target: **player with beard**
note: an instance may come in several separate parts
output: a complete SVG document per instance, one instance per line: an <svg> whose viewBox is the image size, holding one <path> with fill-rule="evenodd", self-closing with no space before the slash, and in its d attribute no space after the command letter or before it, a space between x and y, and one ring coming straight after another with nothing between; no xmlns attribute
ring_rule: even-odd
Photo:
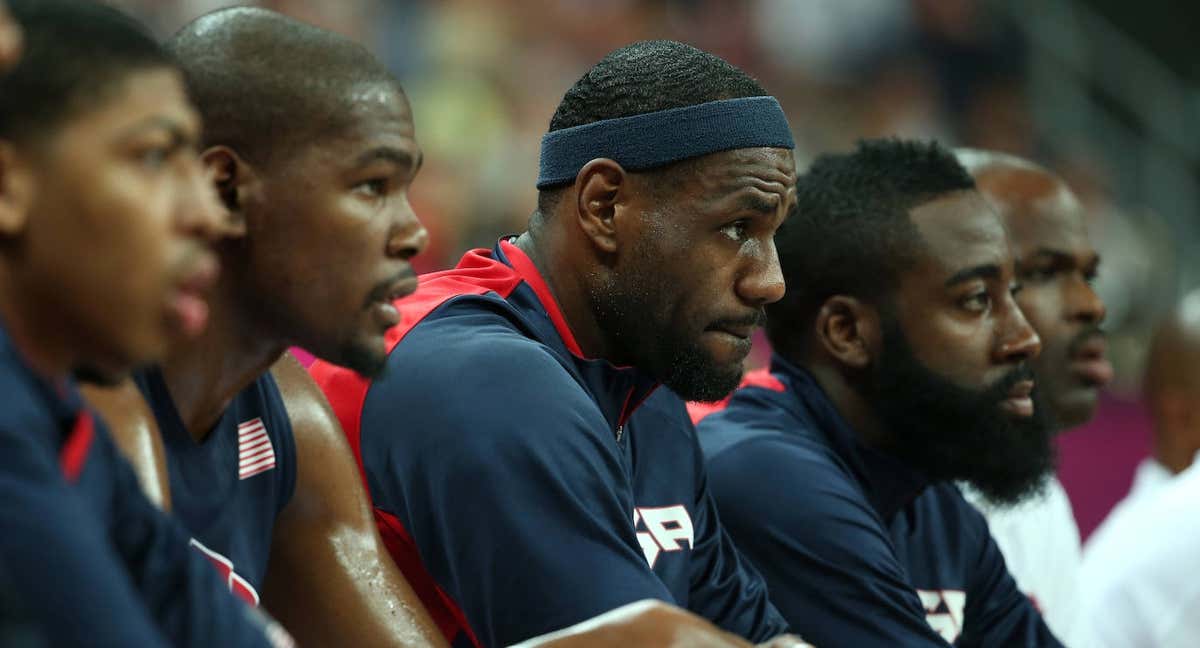
<svg viewBox="0 0 1200 648"><path fill-rule="evenodd" d="M207 244L220 232L218 210L195 155L201 122L187 98L180 72L170 56L133 19L97 3L56 0L16 0L9 6L26 39L21 60L0 79L0 500L0 565L16 596L2 601L3 614L26 614L38 637L0 634L0 643L66 646L265 646L290 641L283 632L232 596L207 561L187 549L187 532L147 501L110 439L105 425L85 407L70 374L79 365L114 374L161 356L172 336L195 336L208 319L205 293L218 267Z"/></svg>
<svg viewBox="0 0 1200 648"><path fill-rule="evenodd" d="M792 137L780 107L754 80L721 59L677 42L633 43L606 56L565 93L542 144L538 207L523 235L501 239L493 249L470 251L455 269L422 277L418 292L396 303L402 324L388 333L387 371L372 381L320 361L312 366L356 452L389 550L455 645L505 645L646 597L676 603L743 637L760 642L787 628L768 600L760 577L748 568L722 530L706 487L700 450L680 397L718 399L735 386L764 306L784 293L773 237L793 201Z"/></svg>
<svg viewBox="0 0 1200 648"><path fill-rule="evenodd" d="M965 480L996 501L1015 502L1037 491L1054 462L1049 432L1029 368L1041 345L1013 299L1018 287L1004 227L952 155L935 144L893 140L864 141L854 153L822 156L797 183L797 209L776 238L789 293L767 309L769 338L775 350L769 371L753 374L724 407L699 423L711 484L722 517L738 545L765 574L773 600L794 628L818 645L1059 645L1027 598L1016 587L980 513L964 500L952 480Z"/></svg>
<svg viewBox="0 0 1200 648"><path fill-rule="evenodd" d="M1111 380L1114 371L1105 357L1105 335L1100 327L1105 315L1104 304L1091 286L1101 260L1088 238L1084 209L1062 179L1030 161L997 152L960 150L955 155L975 179L981 193L1005 220L1023 290L1016 296L1018 304L1042 341L1042 353L1031 363L1047 413L1060 433L1088 422L1095 413L1101 388ZM968 486L963 494L984 513L992 533L1018 586L1033 599L1053 631L1069 645L1076 645L1081 557L1079 533L1068 496L1055 476L1050 476L1042 493L1014 507L999 506Z"/></svg>

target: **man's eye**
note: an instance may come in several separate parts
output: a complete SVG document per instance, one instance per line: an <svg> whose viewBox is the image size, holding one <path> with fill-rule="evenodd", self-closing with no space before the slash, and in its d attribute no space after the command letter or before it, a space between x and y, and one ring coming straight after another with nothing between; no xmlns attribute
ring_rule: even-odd
<svg viewBox="0 0 1200 648"><path fill-rule="evenodd" d="M166 162L172 153L172 149L168 147L153 147L141 151L138 156L138 162L143 166L149 169L157 169L162 167Z"/></svg>
<svg viewBox="0 0 1200 648"><path fill-rule="evenodd" d="M740 242L746 239L747 235L747 224L745 220L740 220L720 228L721 233L725 235L732 240L736 242Z"/></svg>
<svg viewBox="0 0 1200 648"><path fill-rule="evenodd" d="M355 186L355 191L371 196L382 196L387 194L388 188L388 179L377 178L364 181Z"/></svg>
<svg viewBox="0 0 1200 648"><path fill-rule="evenodd" d="M962 299L961 305L968 310L979 312L985 311L991 306L991 297L985 290L984 292L974 293Z"/></svg>
<svg viewBox="0 0 1200 648"><path fill-rule="evenodd" d="M1027 281L1040 283L1053 279L1057 274L1056 268L1048 267L1036 267L1027 269L1021 276Z"/></svg>

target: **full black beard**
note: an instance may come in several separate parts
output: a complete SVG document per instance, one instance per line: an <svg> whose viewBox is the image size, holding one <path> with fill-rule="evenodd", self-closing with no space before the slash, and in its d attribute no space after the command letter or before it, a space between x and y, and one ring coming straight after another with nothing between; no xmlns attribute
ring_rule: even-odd
<svg viewBox="0 0 1200 648"><path fill-rule="evenodd" d="M961 480L969 483L995 505L1009 506L1041 493L1057 462L1052 438L1055 427L1038 388L1033 389L1034 416L1022 419L1008 414L999 407L1015 383L1033 378L1032 370L1023 363L993 385L978 391L960 387L924 366L916 357L897 322L886 322L883 333L883 352L868 381L868 398L891 435L886 451L924 473L932 481Z"/></svg>

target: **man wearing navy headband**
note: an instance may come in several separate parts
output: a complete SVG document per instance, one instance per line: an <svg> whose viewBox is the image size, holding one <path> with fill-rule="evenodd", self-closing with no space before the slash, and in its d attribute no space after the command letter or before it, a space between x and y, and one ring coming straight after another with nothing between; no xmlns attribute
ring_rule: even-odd
<svg viewBox="0 0 1200 648"><path fill-rule="evenodd" d="M637 599L657 599L683 606L734 633L758 642L780 634L787 627L766 597L764 583L728 541L708 495L700 449L680 398L718 400L738 384L753 331L764 321L764 306L782 297L784 287L772 237L794 201L793 142L780 106L754 80L720 59L680 43L660 41L632 44L605 57L567 92L543 141L538 207L524 234L467 254L456 269L424 276L417 293L395 302L403 322L389 332L387 371L373 380L318 361L312 371L334 405L363 471L381 531L391 553L454 645L504 645L591 617Z"/></svg>

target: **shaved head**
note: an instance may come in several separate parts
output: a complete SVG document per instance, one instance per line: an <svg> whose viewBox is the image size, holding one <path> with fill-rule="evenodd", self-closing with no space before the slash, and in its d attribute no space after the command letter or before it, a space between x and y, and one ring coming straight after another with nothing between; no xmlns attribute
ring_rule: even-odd
<svg viewBox="0 0 1200 648"><path fill-rule="evenodd" d="M1165 388L1187 388L1200 395L1200 290L1187 295L1159 326L1154 335L1148 360L1145 387L1150 394Z"/></svg>
<svg viewBox="0 0 1200 648"><path fill-rule="evenodd" d="M1018 304L1043 341L1043 352L1033 363L1040 392L1062 430L1080 425L1093 417L1100 387L1112 379L1113 369L1105 357L1105 343L1100 324L1105 314L1104 305L1091 286L1099 265L1099 257L1088 236L1085 214L1078 199L1058 175L1029 160L998 152L962 149L955 152L960 162L975 179L978 189L1005 221L1023 290L1017 295Z"/></svg>
<svg viewBox="0 0 1200 648"><path fill-rule="evenodd" d="M357 95L369 95L382 84L402 93L398 82L363 46L341 36L264 9L240 7L210 13L183 27L166 45L178 59L185 73L192 98L204 118L206 145L227 145L250 160L267 165L273 156L292 154L297 145L321 136L338 135L351 126L351 111Z"/></svg>
<svg viewBox="0 0 1200 648"><path fill-rule="evenodd" d="M1156 460L1176 474L1189 466L1200 447L1200 291L1194 291L1185 297L1157 328L1151 342L1144 383L1145 394L1154 420L1154 448Z"/></svg>
<svg viewBox="0 0 1200 648"><path fill-rule="evenodd" d="M1008 223L1009 228L1021 228L1029 220L1052 218L1067 212L1078 212L1081 208L1077 199L1061 178L1044 167L1026 159L1003 153L971 149L959 149L954 152L961 163L975 179L979 188Z"/></svg>

